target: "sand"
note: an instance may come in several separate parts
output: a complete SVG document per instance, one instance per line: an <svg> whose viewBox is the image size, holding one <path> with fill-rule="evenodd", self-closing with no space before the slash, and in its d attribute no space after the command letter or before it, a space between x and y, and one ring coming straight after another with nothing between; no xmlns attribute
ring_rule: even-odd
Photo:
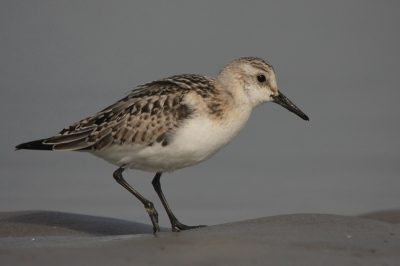
<svg viewBox="0 0 400 266"><path fill-rule="evenodd" d="M400 265L400 211L386 211L354 217L325 214L296 214L275 216L212 226L178 233L170 232L170 228L162 228L162 232L152 235L152 226L133 222L108 218L57 212L40 211L0 213L0 265L279 265Z"/></svg>

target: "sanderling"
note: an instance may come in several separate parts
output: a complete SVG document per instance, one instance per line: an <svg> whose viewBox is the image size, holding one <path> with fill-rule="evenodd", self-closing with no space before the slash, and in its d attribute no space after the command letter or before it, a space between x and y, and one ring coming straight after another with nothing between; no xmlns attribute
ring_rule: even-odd
<svg viewBox="0 0 400 266"><path fill-rule="evenodd" d="M174 76L158 80L139 86L124 98L94 115L65 128L55 136L18 145L16 149L50 150L59 151L81 151L90 153L120 167L113 174L114 179L142 202L151 219L154 233L159 230L158 214L152 203L141 195L123 179L122 172L128 168L156 172L152 184L162 203L169 217L173 231L197 228L202 226L188 226L179 222L172 212L161 190L160 178L163 172L172 171L197 164L209 158L226 145L240 132L249 118L253 108L265 102L275 102L304 119L309 120L306 115L278 90L273 67L261 58L246 57L235 60L224 67L215 78L191 74Z"/></svg>

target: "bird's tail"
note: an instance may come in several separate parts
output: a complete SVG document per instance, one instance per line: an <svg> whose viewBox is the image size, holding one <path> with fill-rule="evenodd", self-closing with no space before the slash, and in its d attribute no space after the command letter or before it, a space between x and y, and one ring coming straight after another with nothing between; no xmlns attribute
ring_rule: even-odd
<svg viewBox="0 0 400 266"><path fill-rule="evenodd" d="M44 141L48 139L40 139L42 140L37 140L24 143L20 144L15 147L15 150L25 149L32 150L53 150L53 148L54 144L44 144Z"/></svg>

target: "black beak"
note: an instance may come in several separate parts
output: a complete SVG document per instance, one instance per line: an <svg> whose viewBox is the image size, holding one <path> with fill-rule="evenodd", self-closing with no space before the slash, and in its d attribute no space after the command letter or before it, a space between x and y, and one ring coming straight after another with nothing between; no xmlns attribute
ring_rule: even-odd
<svg viewBox="0 0 400 266"><path fill-rule="evenodd" d="M291 112L295 113L297 115L303 119L308 121L309 119L307 115L306 115L296 106L285 96L284 96L280 91L278 96L270 96L273 98L273 102L274 102L282 106Z"/></svg>

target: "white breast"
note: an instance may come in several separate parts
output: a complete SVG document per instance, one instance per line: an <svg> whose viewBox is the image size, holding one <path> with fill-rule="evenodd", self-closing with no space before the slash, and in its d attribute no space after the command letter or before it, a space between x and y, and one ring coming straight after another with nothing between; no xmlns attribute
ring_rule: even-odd
<svg viewBox="0 0 400 266"><path fill-rule="evenodd" d="M209 158L226 145L237 135L244 126L251 113L251 110L238 110L223 120L211 120L207 115L199 115L185 120L173 135L170 143L166 146L162 146L161 143L157 143L152 146L110 146L100 151L93 151L92 154L118 166L127 165L125 167L152 172L168 172L197 164Z"/></svg>

